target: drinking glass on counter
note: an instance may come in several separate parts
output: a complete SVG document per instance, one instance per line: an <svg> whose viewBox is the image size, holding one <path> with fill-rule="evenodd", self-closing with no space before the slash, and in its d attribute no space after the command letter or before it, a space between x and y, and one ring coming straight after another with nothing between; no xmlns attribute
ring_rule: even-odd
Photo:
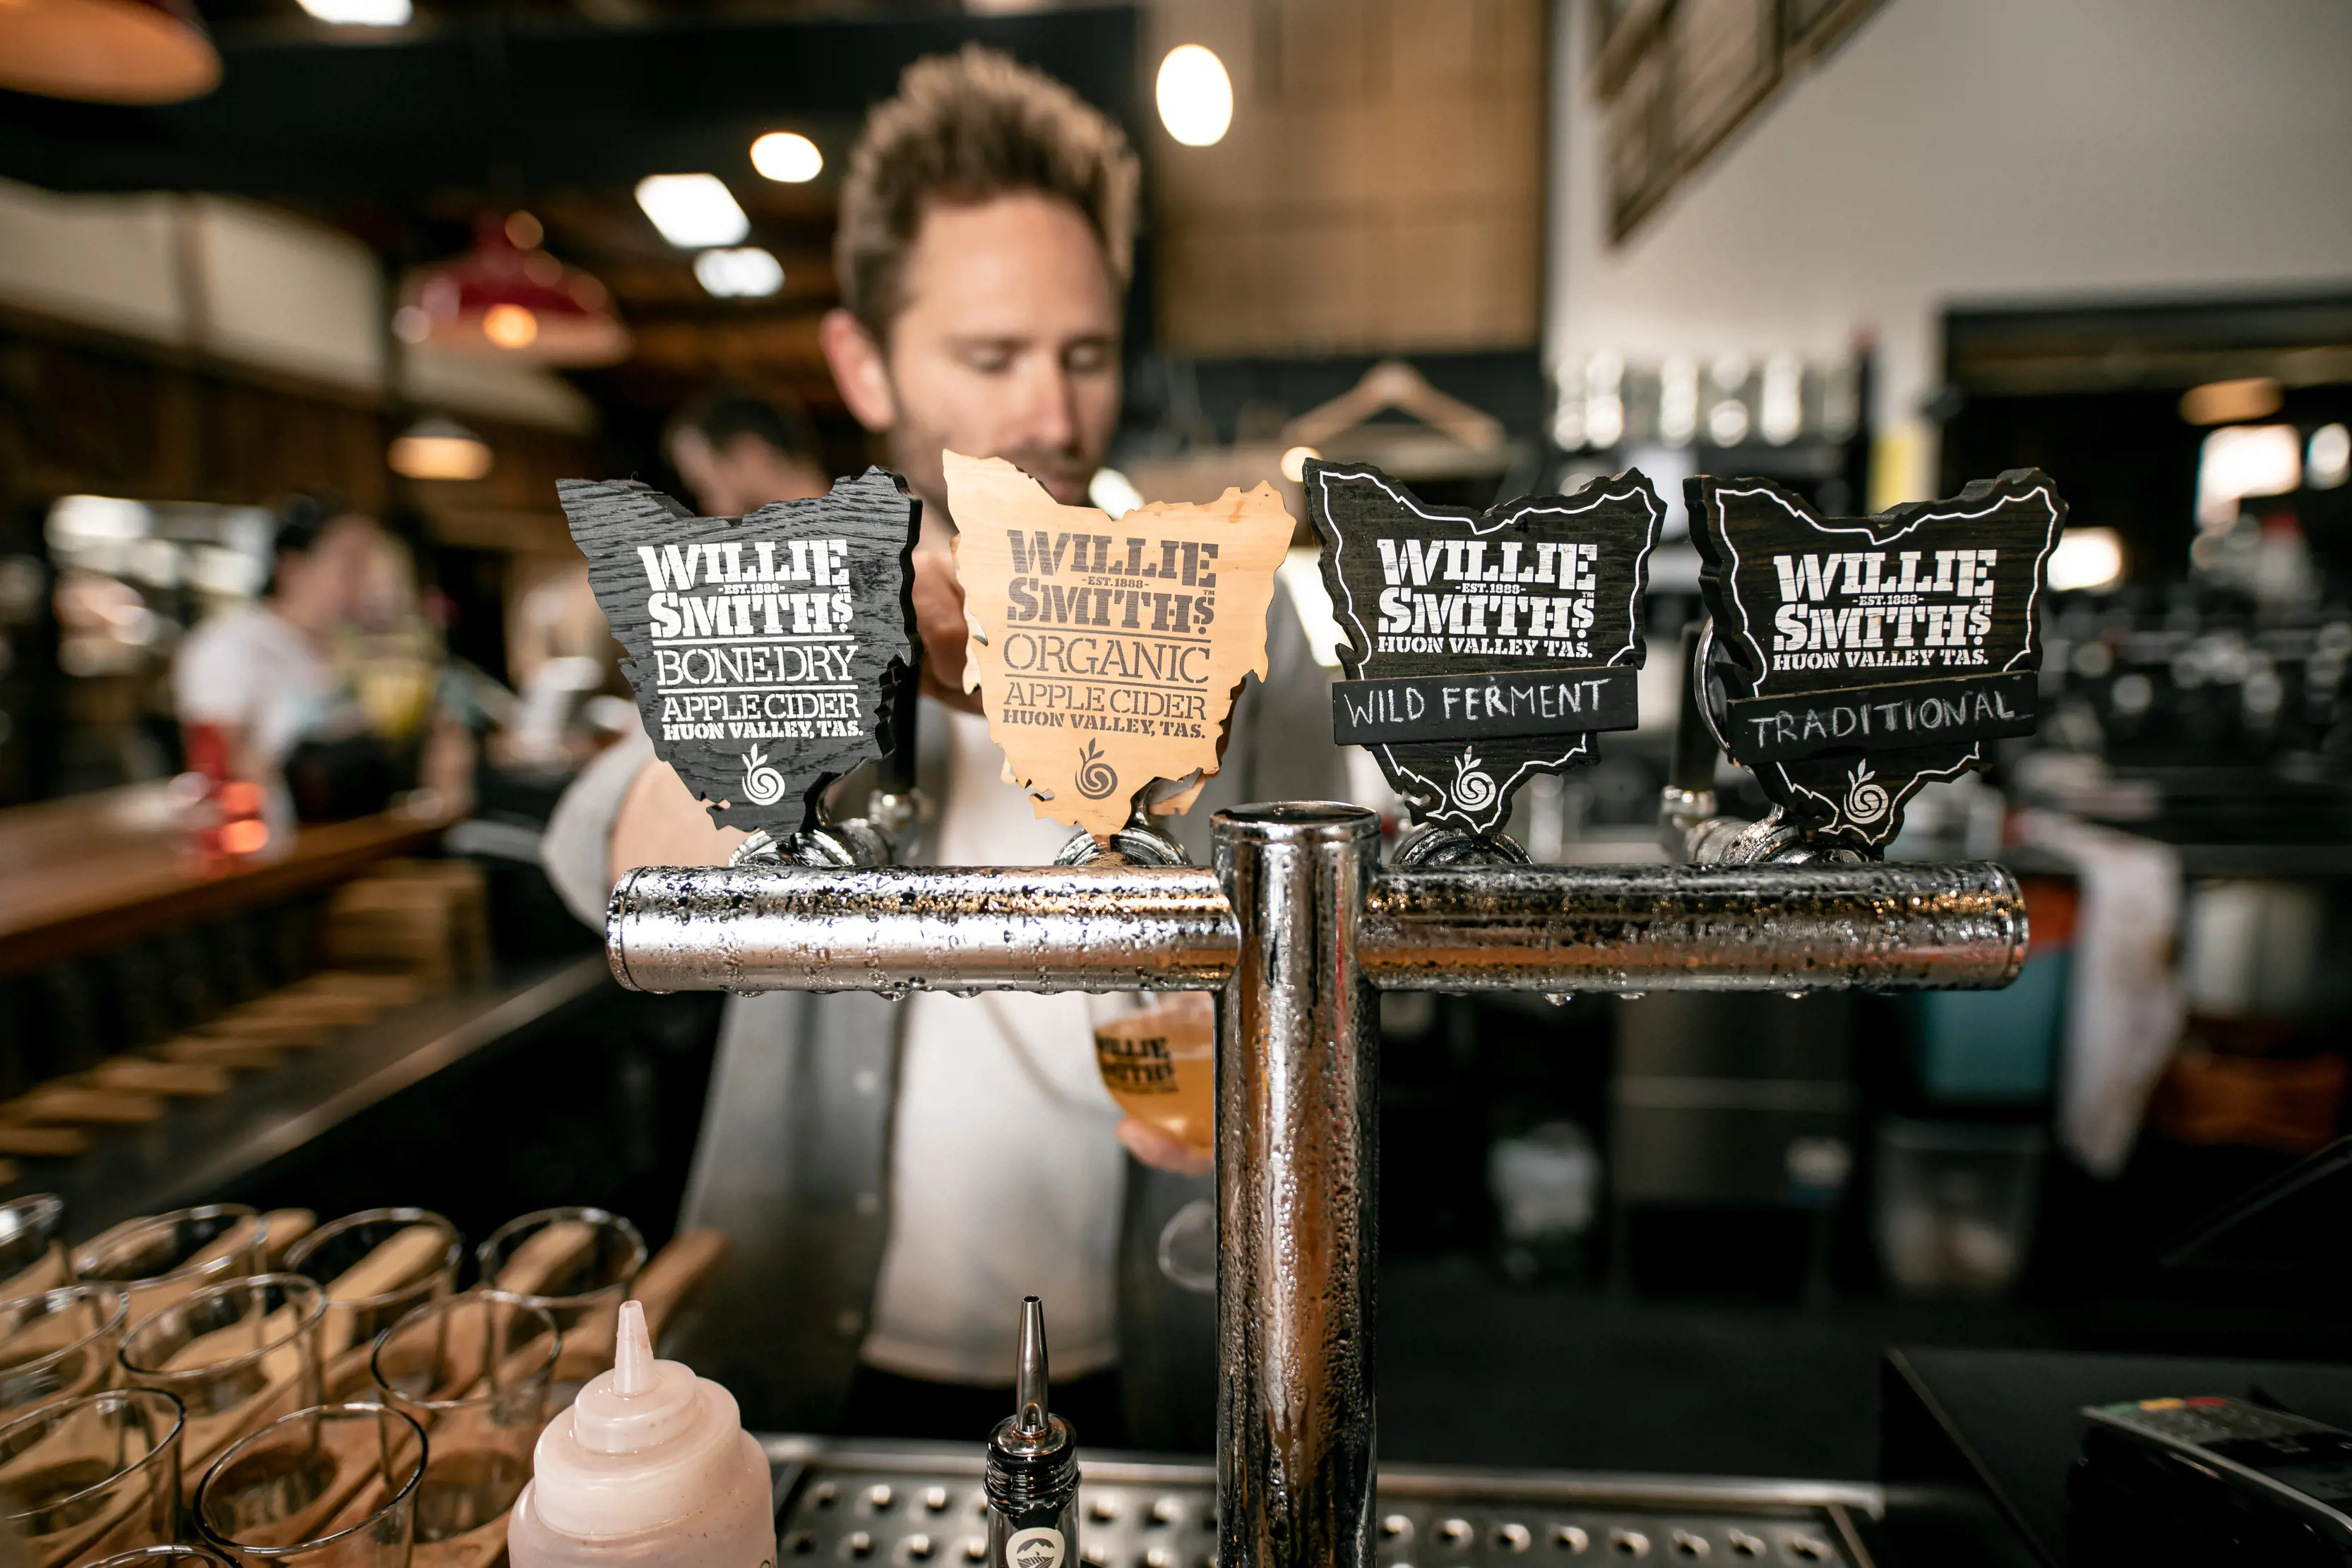
<svg viewBox="0 0 2352 1568"><path fill-rule="evenodd" d="M1097 1063L1106 1087L1123 1111L1203 1151L1213 1148L1215 1093L1215 999L1209 992L1130 993L1099 999L1095 1033Z"/></svg>
<svg viewBox="0 0 2352 1568"><path fill-rule="evenodd" d="M172 1543L140 1547L121 1552L92 1564L88 1568L233 1568L227 1560L207 1547L184 1543Z"/></svg>
<svg viewBox="0 0 2352 1568"><path fill-rule="evenodd" d="M0 1528L23 1544L34 1568L69 1568L133 1548L170 1542L177 1534L184 1418L180 1402L168 1393L142 1389L114 1389L47 1405L0 1427Z"/></svg>
<svg viewBox="0 0 2352 1568"><path fill-rule="evenodd" d="M74 1280L73 1265L63 1237L64 1201L55 1195L35 1194L0 1204L0 1300L12 1300L70 1284Z"/></svg>
<svg viewBox="0 0 2352 1568"><path fill-rule="evenodd" d="M216 1203L122 1222L83 1245L74 1256L73 1266L79 1279L120 1284L130 1300L130 1325L134 1328L155 1312L184 1298L199 1286L261 1271L266 1227L263 1218L248 1206Z"/></svg>
<svg viewBox="0 0 2352 1568"><path fill-rule="evenodd" d="M463 1257L463 1240L454 1226L442 1216L416 1207L384 1207L354 1213L315 1229L288 1250L285 1269L320 1283L328 1303L318 1346L327 1399L369 1396L368 1349L379 1334L416 1307L451 1294Z"/></svg>
<svg viewBox="0 0 2352 1568"><path fill-rule="evenodd" d="M544 1309L500 1292L478 1291L420 1306L386 1332L373 1346L371 1366L379 1398L416 1420L428 1437L427 1465L416 1502L415 1568L475 1568L492 1562L505 1546L508 1513L531 1475L533 1448L545 1421L548 1391L558 1362L560 1337L553 1317Z"/></svg>
<svg viewBox="0 0 2352 1568"><path fill-rule="evenodd" d="M547 1310L563 1338L554 1375L552 1408L563 1408L587 1380L614 1364L619 1308L647 1260L647 1249L637 1228L625 1218L593 1207L556 1207L523 1215L500 1227L480 1244L477 1255L481 1284Z"/></svg>
<svg viewBox="0 0 2352 1568"><path fill-rule="evenodd" d="M0 1419L61 1399L105 1390L116 1382L119 1375L118 1356L128 1322L128 1299L118 1286L100 1282L68 1286L0 1302Z"/></svg>
<svg viewBox="0 0 2352 1568"><path fill-rule="evenodd" d="M292 1274L260 1274L198 1290L133 1328L124 1341L120 1360L131 1384L169 1391L186 1407L185 1466L194 1473L234 1440L283 1414L321 1403L318 1336L326 1300L315 1281Z"/></svg>
<svg viewBox="0 0 2352 1568"><path fill-rule="evenodd" d="M425 1436L412 1417L381 1404L313 1406L281 1417L229 1448L204 1476L195 1492L195 1523L205 1543L245 1568L407 1568L411 1558L418 1488L425 1468Z"/></svg>

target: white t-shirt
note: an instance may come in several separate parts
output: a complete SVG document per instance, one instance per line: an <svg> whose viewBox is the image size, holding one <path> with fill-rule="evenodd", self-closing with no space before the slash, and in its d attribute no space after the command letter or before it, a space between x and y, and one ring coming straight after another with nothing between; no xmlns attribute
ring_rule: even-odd
<svg viewBox="0 0 2352 1568"><path fill-rule="evenodd" d="M175 706L182 723L233 726L244 731L252 747L281 763L301 737L325 715L332 692L331 674L325 654L310 638L264 604L223 611L201 622L180 645L172 674Z"/></svg>
<svg viewBox="0 0 2352 1568"><path fill-rule="evenodd" d="M1120 1113L1102 1085L1093 1054L1089 996L996 993L967 998L924 991L907 999L891 1159L892 1216L863 1359L888 1372L950 1382L1003 1383L1016 1340L1020 1299L1035 1293L1045 1304L1055 1373L1066 1376L1103 1369L1117 1360L1115 1269L1126 1159L1114 1133ZM937 864L1045 864L1068 841L1072 829L1035 817L1026 792L1003 779L1003 753L990 740L985 719L926 701L921 722L944 726L950 753L950 781L932 840Z"/></svg>

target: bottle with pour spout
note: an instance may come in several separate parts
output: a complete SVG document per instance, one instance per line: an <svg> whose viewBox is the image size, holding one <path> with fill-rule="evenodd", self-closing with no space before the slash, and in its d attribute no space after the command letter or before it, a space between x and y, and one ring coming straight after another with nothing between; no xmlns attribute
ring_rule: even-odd
<svg viewBox="0 0 2352 1568"><path fill-rule="evenodd" d="M990 1568L1078 1568L1079 1469L1075 1441L1068 1423L1047 1409L1047 1363L1042 1309L1039 1297L1024 1299L1019 1334L1015 1413L997 1425L988 1446L983 1478L990 1528Z"/></svg>
<svg viewBox="0 0 2352 1568"><path fill-rule="evenodd" d="M757 1568L774 1563L776 1550L769 1469L761 1446L741 1427L736 1401L725 1389L678 1363L655 1360L640 1302L629 1301L620 1308L615 1365L583 1386L573 1405L549 1423L535 1444L533 1478L512 1506L508 1542L512 1568Z"/></svg>

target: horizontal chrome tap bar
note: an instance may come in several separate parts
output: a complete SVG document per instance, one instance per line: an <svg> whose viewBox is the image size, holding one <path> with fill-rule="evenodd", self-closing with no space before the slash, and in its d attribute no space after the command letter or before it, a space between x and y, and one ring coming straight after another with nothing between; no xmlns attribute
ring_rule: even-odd
<svg viewBox="0 0 2352 1568"><path fill-rule="evenodd" d="M2016 880L1999 864L1901 862L1854 866L1517 867L1384 873L1371 883L1358 949L1373 984L1389 990L1593 992L1997 988L2013 980L2026 955L2027 920Z"/></svg>
<svg viewBox="0 0 2352 1568"><path fill-rule="evenodd" d="M626 874L614 891L607 915L608 955L615 976L626 988L652 991L1125 990L1219 988L1234 969L1241 938L1216 873L1206 868L1097 864L1077 867L824 869L756 863L728 867L643 868Z"/></svg>
<svg viewBox="0 0 2352 1568"><path fill-rule="evenodd" d="M2025 954L2027 923L2015 879L1996 864L1900 863L1863 866L1517 867L1380 873L1370 885L1355 950L1367 977L1382 989L1580 991L1997 988L2014 977ZM1096 864L1082 867L825 869L767 864L635 870L616 886L608 915L608 956L621 983L642 990L1117 990L1221 988L1234 971L1242 938L1218 875L1208 868Z"/></svg>

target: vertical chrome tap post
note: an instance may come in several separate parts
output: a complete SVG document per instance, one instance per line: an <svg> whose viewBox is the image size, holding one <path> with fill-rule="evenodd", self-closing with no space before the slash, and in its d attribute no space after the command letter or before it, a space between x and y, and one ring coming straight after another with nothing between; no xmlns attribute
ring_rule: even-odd
<svg viewBox="0 0 2352 1568"><path fill-rule="evenodd" d="M1239 922L1241 952L1223 995L1217 1058L1220 1397L1218 1402L1221 1568L1363 1568L1370 1563L1374 1469L1373 1352L1377 1253L1378 997L1357 958L1358 935L1379 846L1377 818L1355 806L1302 801L1221 811L1213 821L1217 870Z"/></svg>

